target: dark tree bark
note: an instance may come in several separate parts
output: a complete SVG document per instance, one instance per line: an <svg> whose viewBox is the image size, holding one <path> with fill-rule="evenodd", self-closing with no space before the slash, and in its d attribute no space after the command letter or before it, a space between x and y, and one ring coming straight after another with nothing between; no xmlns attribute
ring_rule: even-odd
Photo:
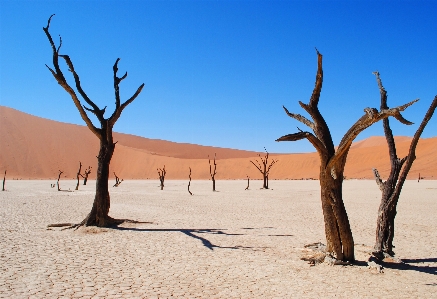
<svg viewBox="0 0 437 299"><path fill-rule="evenodd" d="M3 181L2 186L2 191L5 191L5 181L7 170L5 170Z"/></svg>
<svg viewBox="0 0 437 299"><path fill-rule="evenodd" d="M86 185L87 183L88 177L91 172L91 166L89 166L88 169L85 170L84 175L80 175L83 177L84 181L83 180L83 185Z"/></svg>
<svg viewBox="0 0 437 299"><path fill-rule="evenodd" d="M75 190L78 190L79 188L79 177L83 175L81 173L81 169L82 165L80 161L79 163L80 163L78 172L77 173L77 184Z"/></svg>
<svg viewBox="0 0 437 299"><path fill-rule="evenodd" d="M374 108L368 108L364 109L365 113L346 133L342 139L337 149L335 149L329 129L318 108L318 104L323 82L322 56L317 50L318 60L318 67L315 85L309 104L299 103L302 108L311 116L312 121L298 114L291 113L284 107L283 107L287 115L303 123L312 129L313 133L303 131L299 129L298 133L286 135L279 138L275 141L295 141L303 139L307 139L315 148L319 154L320 160L320 173L319 177L321 188L321 197L325 226L325 233L327 241L327 252L333 255L337 260L350 261L354 261L354 243L350 225L342 197L342 192L343 174L348 152L353 141L359 133L374 123L387 117L392 116L404 123L411 124L402 117L400 113L415 102L414 101L399 107L391 109L383 109L380 111Z"/></svg>
<svg viewBox="0 0 437 299"><path fill-rule="evenodd" d="M117 173L113 172L114 176L115 176L116 182L113 186L113 187L117 187L122 183L123 179L119 180L121 179L115 174Z"/></svg>
<svg viewBox="0 0 437 299"><path fill-rule="evenodd" d="M260 172L263 176L263 189L269 189L268 184L268 180L269 172L272 167L279 160L272 160L272 162L268 163L269 154L265 148L266 154L264 158L259 154L257 155L260 157L261 163L257 160L254 160L258 163L256 164L252 161L250 161Z"/></svg>
<svg viewBox="0 0 437 299"><path fill-rule="evenodd" d="M163 190L164 186L165 174L166 176L165 164L164 167L161 169L157 169L159 177L161 190Z"/></svg>
<svg viewBox="0 0 437 299"><path fill-rule="evenodd" d="M216 163L216 155L215 153L213 162L214 168L212 171L211 159L210 161L209 156L208 157L209 166L210 174L213 185L213 190L215 193L216 189L216 180L215 182L216 168L217 164Z"/></svg>
<svg viewBox="0 0 437 299"><path fill-rule="evenodd" d="M188 187L188 191L190 195L194 195L193 194L190 190L191 178L191 168L189 168L189 180Z"/></svg>
<svg viewBox="0 0 437 299"><path fill-rule="evenodd" d="M58 191L61 191L60 185L59 181L60 181L61 174L63 173L60 169L59 172L57 183L57 187Z"/></svg>
<svg viewBox="0 0 437 299"><path fill-rule="evenodd" d="M411 142L409 152L407 156L401 159L397 156L395 143L388 119L383 119L383 126L386 139L388 146L390 159L391 169L388 179L384 182L381 179L377 169L373 169L376 181L382 193L381 201L378 212L376 231L376 240L373 253L377 258L382 259L387 256L394 256L393 248L394 230L394 222L397 211L397 205L402 188L411 167L416 157L415 150L420 137L425 127L432 116L437 106L437 95L430 106L414 136ZM381 96L381 109L388 109L387 102L387 92L383 86L378 72L375 73Z"/></svg>
<svg viewBox="0 0 437 299"><path fill-rule="evenodd" d="M247 188L246 186L245 190L249 190L249 183L250 179L248 175L247 177Z"/></svg>
<svg viewBox="0 0 437 299"><path fill-rule="evenodd" d="M90 212L81 223L74 226L77 227L82 225L89 226L97 226L104 227L120 223L123 221L113 219L108 215L110 206L110 197L108 188L109 170L110 161L114 152L115 146L112 133L113 127L123 111L141 92L144 84L140 85L134 94L128 100L123 103L120 102L119 83L127 77L127 72L121 77L117 77L119 57L116 61L113 67L113 74L115 97L115 110L109 118L104 117L106 108L100 109L88 96L82 88L80 79L74 68L72 61L68 55L60 55L59 52L62 45L62 38L57 48L49 32L50 23L53 15L48 20L47 27L42 27L51 45L53 57L53 69L46 65L58 83L71 97L82 118L88 127L100 140L100 149L97 157L98 161L98 165L96 179L96 193L93 205ZM59 65L59 57L65 60L70 72L72 72L77 90L83 99L91 108L87 107L81 103L75 91L68 83ZM101 127L96 127L92 122L88 116L87 111L93 113L97 118Z"/></svg>

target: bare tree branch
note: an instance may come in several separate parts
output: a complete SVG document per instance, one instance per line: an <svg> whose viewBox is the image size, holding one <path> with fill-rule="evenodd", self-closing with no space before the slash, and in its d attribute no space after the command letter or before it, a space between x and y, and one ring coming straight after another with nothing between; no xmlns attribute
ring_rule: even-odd
<svg viewBox="0 0 437 299"><path fill-rule="evenodd" d="M406 156L405 164L397 184L395 191L395 193L400 194L403 184L414 161L416 157L415 154L415 150L420 137L424 129L429 121L432 117L437 106L437 95L436 95L428 110L424 117L411 142L409 152L407 158Z"/></svg>
<svg viewBox="0 0 437 299"><path fill-rule="evenodd" d="M261 166L257 166L253 161L249 161L262 173L263 172L261 168ZM256 161L258 162L257 159Z"/></svg>
<svg viewBox="0 0 437 299"><path fill-rule="evenodd" d="M315 136L312 133L304 131L302 131L297 133L285 135L281 137L276 140L277 142L284 141L297 141L303 139L308 139L308 140L316 149L319 153L325 155L327 152L325 147L321 141Z"/></svg>
<svg viewBox="0 0 437 299"><path fill-rule="evenodd" d="M318 154L323 155L334 155L335 150L330 132L328 127L323 117L318 109L318 104L322 87L323 79L322 56L316 48L316 52L318 57L318 66L315 85L313 92L308 105L303 103L299 101L300 106L308 113L309 113L313 121L312 122L306 118L298 114L289 113L284 106L284 109L289 116L303 123L311 128L314 132L315 138L319 140L318 142L310 136L311 140L307 139L315 146L318 151L323 150ZM284 140L276 140L279 141L286 141Z"/></svg>
<svg viewBox="0 0 437 299"><path fill-rule="evenodd" d="M73 76L75 80L76 87L78 91L82 97L86 102L89 105L93 108L92 112L96 115L101 123L104 119L103 113L95 103L89 99L88 95L85 93L81 86L80 78L79 77L74 68L74 66L69 56L67 55L58 55L64 59L69 68L69 71L72 72Z"/></svg>
<svg viewBox="0 0 437 299"><path fill-rule="evenodd" d="M384 187L384 183L380 177L378 170L375 168L373 168L373 172L375 177L376 182L380 190L383 191Z"/></svg>
<svg viewBox="0 0 437 299"><path fill-rule="evenodd" d="M389 124L389 118L385 118L383 121L383 126L389 150L390 159L396 159L397 157L395 144L393 134ZM384 109L388 109L387 100L387 94L385 88L383 87L379 72L375 72L373 73L376 77L380 92L381 96L381 104L380 109L382 110Z"/></svg>
<svg viewBox="0 0 437 299"><path fill-rule="evenodd" d="M313 130L315 129L315 127L314 123L309 120L303 116L302 116L299 114L290 113L286 107L284 105L283 108L288 116L297 120L303 123L309 127Z"/></svg>
<svg viewBox="0 0 437 299"><path fill-rule="evenodd" d="M333 157L329 163L331 165L335 164L337 159L342 158L345 153L348 152L353 141L358 135L362 131L367 128L374 123L382 119L392 116L396 117L399 113L399 111L403 111L409 106L418 101L417 99L410 102L405 105L398 107L389 109L385 109L379 112L374 108L368 108L364 109L365 113L346 133L340 143L334 157ZM404 108L401 110L402 106Z"/></svg>
<svg viewBox="0 0 437 299"><path fill-rule="evenodd" d="M323 58L321 54L319 53L317 49L316 50L318 58L318 68L316 76L316 81L314 89L312 95L310 99L309 106L313 108L317 107L318 105L319 100L322 87L323 79L322 59Z"/></svg>
<svg viewBox="0 0 437 299"><path fill-rule="evenodd" d="M55 71L46 65L51 72L54 77L57 81L71 97L82 118L85 122L90 130L98 137L101 138L101 133L99 129L95 127L89 118L87 114L83 108L75 92L67 82L59 66L58 62L59 52L61 45L56 49L56 47L49 31L50 22L54 14L50 16L48 22L47 27L42 27L51 45L53 54L53 63Z"/></svg>

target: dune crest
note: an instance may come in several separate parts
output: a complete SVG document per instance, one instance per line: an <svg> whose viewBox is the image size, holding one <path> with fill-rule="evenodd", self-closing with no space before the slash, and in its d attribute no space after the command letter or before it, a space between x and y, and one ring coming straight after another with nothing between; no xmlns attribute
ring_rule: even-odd
<svg viewBox="0 0 437 299"><path fill-rule="evenodd" d="M84 126L63 123L34 116L6 107L0 106L0 172L7 170L9 179L56 179L59 170L64 171L64 179L74 179L81 160L83 167L92 166L91 179L95 178L95 170L97 165L98 139ZM217 180L230 179L244 179L248 176L253 179L261 179L261 173L248 161L257 158L257 152L238 150L144 138L128 134L114 133L114 140L118 141L111 165L111 172L115 171L120 178L129 179L158 179L157 169L166 165L167 174L166 179L188 179L188 168L192 167L192 179L209 179L208 155L217 154ZM372 168L377 168L383 179L387 178L390 167L387 145L384 136L374 136L352 144L345 170L345 178L373 178ZM269 179L317 179L319 164L318 153L288 154L276 154L272 153L270 157L280 160L271 170ZM420 175L428 179L437 179L437 137L419 140L416 152L417 159L409 173L409 179L415 179ZM396 136L395 138L399 157L407 154L412 137Z"/></svg>

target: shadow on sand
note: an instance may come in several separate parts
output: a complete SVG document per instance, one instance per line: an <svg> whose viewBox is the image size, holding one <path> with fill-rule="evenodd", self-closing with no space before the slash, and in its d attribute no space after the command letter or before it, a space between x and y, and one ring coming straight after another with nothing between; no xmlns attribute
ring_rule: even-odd
<svg viewBox="0 0 437 299"><path fill-rule="evenodd" d="M214 250L214 248L229 249L252 249L253 247L236 246L228 247L219 246L212 243L207 239L203 237L199 236L199 234L216 234L229 236L242 235L244 234L231 234L224 232L224 229L156 229L136 228L122 227L118 226L113 229L134 231L143 232L180 232L190 237L201 241L204 246L211 250Z"/></svg>
<svg viewBox="0 0 437 299"><path fill-rule="evenodd" d="M387 269L406 270L411 270L433 275L437 275L437 266L419 265L413 265L417 263L430 262L436 262L437 260L436 258L427 258L425 259L402 259L403 263L399 263L381 262L381 266L382 266Z"/></svg>
<svg viewBox="0 0 437 299"><path fill-rule="evenodd" d="M390 262L378 261L377 263L386 269L401 270L408 270L420 272L433 275L437 275L437 266L421 265L413 265L419 263L437 263L437 258L425 258L423 259L402 259L400 263L394 262ZM368 263L365 261L357 261L352 262L353 265L358 266L367 267ZM430 284L436 286L437 284Z"/></svg>

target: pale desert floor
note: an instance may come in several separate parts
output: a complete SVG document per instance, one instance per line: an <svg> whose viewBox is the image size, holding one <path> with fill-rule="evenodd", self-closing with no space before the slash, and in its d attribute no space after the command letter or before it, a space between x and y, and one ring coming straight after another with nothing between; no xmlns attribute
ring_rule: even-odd
<svg viewBox="0 0 437 299"><path fill-rule="evenodd" d="M361 181L349 180L344 182L344 198L354 236L357 264L352 266L332 266L321 264L313 267L301 260L305 244L325 241L318 181L270 181L271 190L260 190L261 181L251 181L250 190L245 191L246 181L217 181L218 192L211 192L211 181L191 181L192 197L187 193L187 181L167 181L164 191L160 191L157 181L125 181L117 188L110 187L111 197L110 215L116 218L125 218L146 222L141 224L126 224L116 229L83 228L76 230L46 229L49 223L80 222L92 208L94 181L74 192L58 192L50 187L51 181L6 181L6 192L0 192L0 298L166 298L170 297L183 298L323 298L332 297L355 298L437 298L437 181L407 181L398 206L396 221L395 252L405 263L386 267L382 274L368 268L365 262L374 240L376 217L381 194L374 181ZM60 185L64 189L74 189L76 182L63 180Z"/></svg>

